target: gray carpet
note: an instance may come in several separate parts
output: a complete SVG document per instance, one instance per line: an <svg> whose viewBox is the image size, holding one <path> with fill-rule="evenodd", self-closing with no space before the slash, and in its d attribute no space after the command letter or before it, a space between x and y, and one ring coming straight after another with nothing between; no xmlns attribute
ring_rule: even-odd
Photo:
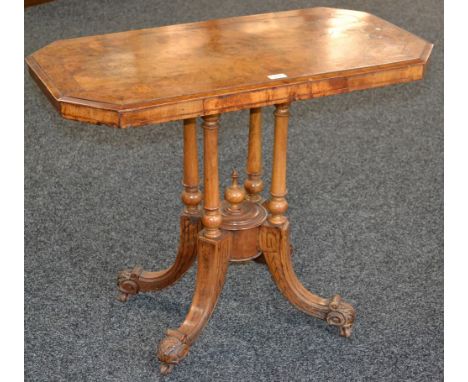
<svg viewBox="0 0 468 382"><path fill-rule="evenodd" d="M295 103L292 108L288 182L295 269L306 287L326 297L340 293L357 307L357 322L351 340L341 338L323 323L298 311L281 297L264 266L254 263L230 267L227 281L214 315L187 358L166 381L440 381L443 377L443 1L390 1L240 1L60 0L25 10L25 55L57 39L231 16L324 5L369 11L435 43L426 79L421 82ZM25 71L25 376L27 381L156 381L161 379L154 351L166 329L180 324L190 304L196 270L192 269L177 285L160 292L137 296L124 305L116 301L115 275L118 270L137 263L156 270L171 264L177 247L180 182L181 130L179 122L122 130L62 120ZM221 178L225 186L232 166L244 170L248 115L246 111L223 115L221 137ZM268 175L272 150L272 108L265 108L264 148Z"/></svg>

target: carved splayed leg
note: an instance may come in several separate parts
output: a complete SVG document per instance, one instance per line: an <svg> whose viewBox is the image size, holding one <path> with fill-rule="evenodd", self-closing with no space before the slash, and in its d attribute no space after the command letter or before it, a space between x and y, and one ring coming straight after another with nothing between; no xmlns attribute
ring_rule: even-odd
<svg viewBox="0 0 468 382"><path fill-rule="evenodd" d="M279 226L275 226L268 222L261 227L260 238L260 246L273 279L284 296L298 309L308 314L325 321L330 325L338 327L342 336L347 337L351 335L352 328L355 318L355 311L351 304L346 302L338 295L330 299L323 298L307 290L302 284L295 273L293 267L290 254L289 235L289 222Z"/></svg>
<svg viewBox="0 0 468 382"><path fill-rule="evenodd" d="M145 271L139 266L119 272L117 279L118 288L121 293L118 298L119 301L124 302L128 301L129 296L138 294L140 292L145 292L161 290L173 284L181 278L192 265L196 257L196 246L197 236L201 228L201 220L200 216L184 214L180 217L180 243L176 259L172 266L164 270L155 272Z"/></svg>
<svg viewBox="0 0 468 382"><path fill-rule="evenodd" d="M199 336L212 314L224 284L229 259L232 247L232 237L231 233L221 230L222 218L220 210L218 170L218 139L219 115L203 116L204 140L204 162L205 178L204 213L202 220L204 228L197 237L197 273L195 290L191 306L185 320L177 330L170 330L159 345L158 358L162 362L161 372L166 374L187 355L189 348Z"/></svg>
<svg viewBox="0 0 468 382"><path fill-rule="evenodd" d="M274 281L282 293L292 304L305 313L326 321L331 325L339 327L341 336L349 337L355 317L354 308L337 296L330 299L325 299L307 290L300 281L294 271L291 259L291 247L289 239L289 222L285 215L288 205L285 197L287 193L286 180L287 141L289 108L287 104L278 104L275 111L275 129L273 159L272 179L270 195L270 200L265 203L269 213L268 220L261 226L259 238L259 246Z"/></svg>
<svg viewBox="0 0 468 382"><path fill-rule="evenodd" d="M202 199L202 194L199 189L198 162L198 156L196 132L196 119L184 119L183 126L184 150L183 183L184 187L181 197L184 207L184 211L180 218L180 238L178 251L176 259L173 265L165 270L154 272L144 271L139 265L132 270L128 269L118 273L117 284L121 293L118 299L123 302L127 301L130 295L134 295L140 292L154 291L160 290L173 284L183 276L193 263L196 256L197 237L202 227L201 222L201 213L199 205Z"/></svg>
<svg viewBox="0 0 468 382"><path fill-rule="evenodd" d="M207 323L212 314L224 284L232 243L232 236L228 233L223 233L220 237L212 239L204 237L201 232L198 242L198 263L195 290L191 306L185 320L179 328L175 330L171 329L167 331L166 336L160 343L157 353L158 358L161 363L161 373L166 374L171 372L174 366L178 364L188 353L190 347L196 340Z"/></svg>
<svg viewBox="0 0 468 382"><path fill-rule="evenodd" d="M252 260L255 262L262 264L267 264L266 261L265 257L262 252L262 254L261 255L254 259ZM294 248L291 243L290 246L290 255L292 259Z"/></svg>

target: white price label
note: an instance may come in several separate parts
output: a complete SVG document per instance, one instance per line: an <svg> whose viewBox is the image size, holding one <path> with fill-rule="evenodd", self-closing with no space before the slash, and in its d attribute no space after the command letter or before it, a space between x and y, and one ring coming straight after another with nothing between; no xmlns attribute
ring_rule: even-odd
<svg viewBox="0 0 468 382"><path fill-rule="evenodd" d="M289 77L287 75L283 73L278 73L280 74L276 74L268 75L268 78L272 80L277 79L285 78Z"/></svg>

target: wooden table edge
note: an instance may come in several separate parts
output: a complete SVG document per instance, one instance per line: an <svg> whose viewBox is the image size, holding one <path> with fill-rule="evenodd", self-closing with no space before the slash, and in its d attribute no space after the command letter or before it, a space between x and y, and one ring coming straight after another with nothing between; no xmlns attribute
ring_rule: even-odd
<svg viewBox="0 0 468 382"><path fill-rule="evenodd" d="M51 79L31 54L25 60L32 77L62 116L67 119L96 124L102 124L121 128L134 127L233 111L254 107L270 106L276 104L351 92L353 91L415 81L423 78L426 66L434 45L426 41L418 59L370 67L356 68L338 72L315 74L311 76L298 77L224 89L219 89L214 92L151 100L129 104L120 104L89 100L61 94Z"/></svg>

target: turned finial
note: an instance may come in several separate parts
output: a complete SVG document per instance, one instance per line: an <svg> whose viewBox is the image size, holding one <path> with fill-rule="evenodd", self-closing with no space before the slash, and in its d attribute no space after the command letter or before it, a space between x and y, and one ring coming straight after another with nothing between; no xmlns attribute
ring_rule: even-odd
<svg viewBox="0 0 468 382"><path fill-rule="evenodd" d="M245 189L238 184L238 180L239 176L237 171L234 168L231 175L232 181L230 186L226 188L225 193L225 199L230 205L227 209L232 213L240 213L240 204L244 201L246 194Z"/></svg>

